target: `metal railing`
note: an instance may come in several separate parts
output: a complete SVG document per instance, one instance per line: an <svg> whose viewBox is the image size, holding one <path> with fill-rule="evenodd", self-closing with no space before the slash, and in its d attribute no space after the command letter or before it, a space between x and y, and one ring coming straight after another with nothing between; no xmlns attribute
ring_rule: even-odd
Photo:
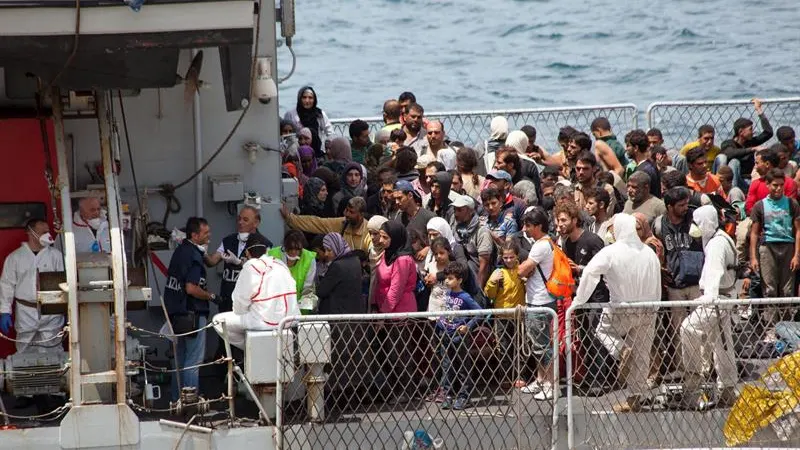
<svg viewBox="0 0 800 450"><path fill-rule="evenodd" d="M279 378L295 381L277 384L277 448L342 448L404 448L413 433L418 439L442 442L445 448L555 448L557 434L558 364L553 364L552 396L530 392L547 387L535 381L522 390L516 380L531 380L542 348L557 355L559 346L556 313L547 307L494 310L290 317L279 323ZM532 343L537 327L524 327L529 323L549 323L553 332L551 342ZM462 319L470 321L469 331L446 333L437 325L439 320L457 321Z"/></svg>
<svg viewBox="0 0 800 450"><path fill-rule="evenodd" d="M735 120L741 117L752 119L756 130L761 128L750 100L724 100L706 101L690 100L688 101L674 101L656 102L649 105L646 114L648 128L659 128L662 132L667 148L679 149L688 143L697 139L697 129L706 123L714 126L716 133L716 145L724 140L732 137L732 127ZM774 130L783 125L792 126L796 131L800 125L800 97L763 99L764 112Z"/></svg>
<svg viewBox="0 0 800 450"><path fill-rule="evenodd" d="M590 124L595 118L602 116L608 118L615 133L620 137L638 127L638 109L633 103L620 104L546 108L468 111L426 112L425 117L431 120L437 119L443 122L446 133L451 140L461 141L468 146L482 145L489 138L491 120L496 116L504 116L508 121L510 131L518 130L525 125L533 125L537 131L537 144L551 151L558 151L557 137L559 128L569 125L588 132ZM359 118L344 118L331 120L336 133L343 136L349 136L348 131L349 123ZM369 124L371 133L376 133L384 124L382 117L360 118Z"/></svg>
<svg viewBox="0 0 800 450"><path fill-rule="evenodd" d="M569 125L588 133L591 121L597 117L604 116L608 118L615 133L620 138L629 131L638 127L639 109L633 104L622 104L566 107L475 111L455 111L426 113L426 118L443 120L447 134L451 139L460 141L469 146L482 145L489 135L489 126L492 118L499 115L507 118L510 130L520 129L524 124L533 125L537 130L537 143L550 151L558 150L556 138L559 128ZM687 100L654 102L649 105L645 114L647 128L659 128L663 133L666 147L678 149L697 138L697 129L704 124L709 124L715 127L717 146L723 140L731 137L733 122L740 117L750 118L760 128L751 100ZM792 126L796 130L800 129L800 97L762 99L765 113L775 131L781 125ZM336 134L348 137L349 124L358 118L342 118L331 120ZM369 123L371 132L376 133L383 125L382 117L367 117L362 119Z"/></svg>
<svg viewBox="0 0 800 450"><path fill-rule="evenodd" d="M800 298L783 299L721 300L711 303L692 301L649 302L620 304L588 304L570 307L566 316L568 448L587 446L591 448L700 448L751 445L800 447L800 424L797 406L800 401L800 353L791 340L800 330L796 315L800 307Z"/></svg>

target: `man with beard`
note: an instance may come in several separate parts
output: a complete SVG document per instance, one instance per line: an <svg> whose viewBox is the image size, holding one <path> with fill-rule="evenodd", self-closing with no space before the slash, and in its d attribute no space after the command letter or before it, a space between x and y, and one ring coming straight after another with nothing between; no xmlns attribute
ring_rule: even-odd
<svg viewBox="0 0 800 450"><path fill-rule="evenodd" d="M398 218L408 231L407 235L410 237L414 230L418 236L427 236L427 222L432 218L436 216L433 212L421 207L422 198L409 181L400 180L395 184L394 189L393 196L400 214Z"/></svg>
<svg viewBox="0 0 800 450"><path fill-rule="evenodd" d="M487 227L481 224L479 217L475 211L475 201L470 197L462 194L453 202L454 213L451 225L457 242L461 244L467 257L468 266L475 276L479 286L485 286L488 279L494 245L491 233Z"/></svg>
<svg viewBox="0 0 800 450"><path fill-rule="evenodd" d="M562 166L562 176L569 181L574 183L577 179L576 166L578 155L583 152L591 151L592 143L588 135L584 133L577 133L571 137L565 153L565 160Z"/></svg>
<svg viewBox="0 0 800 450"><path fill-rule="evenodd" d="M662 200L653 196L650 191L650 177L645 171L636 171L630 177L627 183L628 199L625 204L623 212L627 214L631 214L639 212L645 215L649 221L660 215L665 213L666 209Z"/></svg>
<svg viewBox="0 0 800 450"><path fill-rule="evenodd" d="M629 136L630 140L630 144L633 151L632 156L634 162L636 171L642 171L648 174L650 178L650 183L649 187L651 195L657 198L661 198L661 189L660 174L655 164L651 159L649 148L649 142L646 134L642 129L632 130Z"/></svg>
<svg viewBox="0 0 800 450"><path fill-rule="evenodd" d="M578 282L584 268L589 262L605 245L604 241L593 233L584 230L581 221L580 210L575 203L567 202L556 206L555 211L557 232L563 240L562 249L568 258L575 278ZM586 372L581 383L580 389L589 395L603 395L610 386L611 377L608 372L608 354L602 345L597 339L594 332L599 322L600 310L592 309L578 310L579 328L582 332L580 338L584 364ZM588 301L592 303L606 303L609 299L609 293L605 281L600 280Z"/></svg>
<svg viewBox="0 0 800 450"><path fill-rule="evenodd" d="M368 197L367 202L367 212L368 216L379 215L390 219L394 219L398 212L396 203L393 198L394 185L397 181L396 172L391 168L383 168L378 171L377 180L380 187L379 191Z"/></svg>
<svg viewBox="0 0 800 450"><path fill-rule="evenodd" d="M575 201L579 209L584 209L586 205L586 201L587 193L599 186L609 194L610 203L606 203L606 211L608 215L613 215L616 205L616 200L613 187L607 183L601 182L596 178L597 168L597 161L594 155L589 150L584 150L578 154L575 164L575 171L576 179L574 183L575 189Z"/></svg>
<svg viewBox="0 0 800 450"><path fill-rule="evenodd" d="M429 148L429 144L427 138L425 129L423 128L424 112L424 108L420 105L416 103L411 103L407 108L404 117L403 131L405 132L407 137L403 145L413 148L419 157L427 153Z"/></svg>
<svg viewBox="0 0 800 450"><path fill-rule="evenodd" d="M328 218L322 218L315 216L299 215L291 214L285 204L282 205L281 214L289 227L308 233L320 234L322 235L333 232L340 233L349 247L353 250L362 250L368 253L372 240L367 228L367 222L364 217L366 210L366 201L361 197L353 197L348 202L344 212L344 217Z"/></svg>

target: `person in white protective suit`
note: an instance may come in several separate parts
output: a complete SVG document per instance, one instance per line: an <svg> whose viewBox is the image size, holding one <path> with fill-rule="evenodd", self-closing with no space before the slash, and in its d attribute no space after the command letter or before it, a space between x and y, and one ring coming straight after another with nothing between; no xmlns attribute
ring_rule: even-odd
<svg viewBox="0 0 800 450"><path fill-rule="evenodd" d="M78 210L73 215L73 230L75 241L76 253L111 253L110 233L108 221L103 216L103 212L98 198L90 197L80 199L78 206Z"/></svg>
<svg viewBox="0 0 800 450"><path fill-rule="evenodd" d="M680 332L683 348L682 355L686 372L684 380L684 406L693 409L703 408L700 386L706 368L711 366L712 356L720 390L718 406L731 407L736 399L735 386L738 380L731 326L730 308L712 305L714 301L723 298L736 298L735 288L737 259L734 241L725 231L719 228L718 212L712 205L705 205L693 212L693 224L690 233L702 237L705 258L699 282L701 295L697 300L700 305L682 322Z"/></svg>
<svg viewBox="0 0 800 450"><path fill-rule="evenodd" d="M11 326L11 313L12 303L16 302L15 328L17 333L16 352L21 353L30 347L37 348L60 346L60 341L53 339L64 327L64 316L59 314L41 315L38 308L37 297L38 273L64 271L64 263L62 253L53 247L53 241L47 221L32 218L26 225L28 240L6 258L0 278L0 331L7 336ZM41 342L41 346L36 347L30 342Z"/></svg>
<svg viewBox="0 0 800 450"><path fill-rule="evenodd" d="M661 274L659 260L655 253L639 239L636 229L636 219L630 215L622 213L615 215L613 221L615 242L599 251L584 268L580 280L573 304L586 304L603 276L608 287L610 303L656 302L661 300ZM595 335L613 357L619 361L620 373L619 377L625 381L630 392L625 403L614 408L618 411L628 411L641 409L641 394L647 390L647 377L650 364L650 352L654 338L656 313L654 308L605 308Z"/></svg>
<svg viewBox="0 0 800 450"><path fill-rule="evenodd" d="M266 240L262 235L254 234L248 238L245 254L247 260L243 265L232 294L233 311L216 314L213 319L215 331L224 338L222 323L224 322L230 344L244 350L246 334L247 330L275 330L282 319L290 315L300 315L300 308L297 300L296 283L289 270L283 262L266 254L267 250Z"/></svg>

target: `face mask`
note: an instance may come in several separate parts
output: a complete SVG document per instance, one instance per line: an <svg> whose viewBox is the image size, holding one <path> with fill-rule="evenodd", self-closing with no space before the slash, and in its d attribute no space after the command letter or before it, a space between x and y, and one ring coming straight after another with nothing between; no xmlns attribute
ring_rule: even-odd
<svg viewBox="0 0 800 450"><path fill-rule="evenodd" d="M701 238L702 236L702 231L696 224L692 223L689 230L688 234L693 238Z"/></svg>
<svg viewBox="0 0 800 450"><path fill-rule="evenodd" d="M102 219L98 217L99 218L88 219L87 223L92 229L97 230L100 226L102 223Z"/></svg>
<svg viewBox="0 0 800 450"><path fill-rule="evenodd" d="M615 238L614 234L610 231L607 231L605 235L605 241L611 244L615 242Z"/></svg>
<svg viewBox="0 0 800 450"><path fill-rule="evenodd" d="M208 246L209 245L205 244L201 245L195 244L198 249L200 249L201 252L205 254L206 252L207 254Z"/></svg>
<svg viewBox="0 0 800 450"><path fill-rule="evenodd" d="M38 239L40 244L45 247L48 247L54 244L54 240L53 239L49 233L48 233L41 235Z"/></svg>
<svg viewBox="0 0 800 450"><path fill-rule="evenodd" d="M286 257L287 261L298 261L300 258L300 256L291 256L287 254Z"/></svg>
<svg viewBox="0 0 800 450"><path fill-rule="evenodd" d="M249 237L250 233L245 232L242 232L238 233L238 240L242 242L246 242Z"/></svg>

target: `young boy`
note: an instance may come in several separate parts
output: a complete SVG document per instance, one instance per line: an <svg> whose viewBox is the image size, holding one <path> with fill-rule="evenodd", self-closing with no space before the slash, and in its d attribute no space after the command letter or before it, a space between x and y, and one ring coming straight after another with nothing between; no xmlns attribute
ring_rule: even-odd
<svg viewBox="0 0 800 450"><path fill-rule="evenodd" d="M441 409L448 409L461 410L468 406L470 396L473 386L473 382L471 378L472 362L468 354L469 349L463 338L468 331L476 327L479 321L479 317L449 316L442 315L437 321L436 326L437 331L440 336L439 351L442 360L441 373L442 371L441 385L446 399L441 404ZM468 293L462 291L462 283L467 270L466 266L459 262L450 262L443 272L445 276L445 284L448 290L445 302L445 311L476 310L481 309ZM460 385L454 402L453 400L455 390L453 386L454 381Z"/></svg>
<svg viewBox="0 0 800 450"><path fill-rule="evenodd" d="M780 168L772 168L766 174L765 179L768 190L768 196L754 205L751 212L752 225L750 235L750 261L752 270L758 273L760 270L764 297L771 298L794 296L794 274L800 267L800 207L796 201L787 197L784 193L785 176ZM771 325L774 319L773 314L767 314L765 325Z"/></svg>
<svg viewBox="0 0 800 450"><path fill-rule="evenodd" d="M481 217L481 221L485 223L489 230L496 245L502 246L507 237L517 235L518 229L510 208L507 213L503 213L504 199L504 194L492 187L488 187L481 192L481 196L484 212Z"/></svg>

